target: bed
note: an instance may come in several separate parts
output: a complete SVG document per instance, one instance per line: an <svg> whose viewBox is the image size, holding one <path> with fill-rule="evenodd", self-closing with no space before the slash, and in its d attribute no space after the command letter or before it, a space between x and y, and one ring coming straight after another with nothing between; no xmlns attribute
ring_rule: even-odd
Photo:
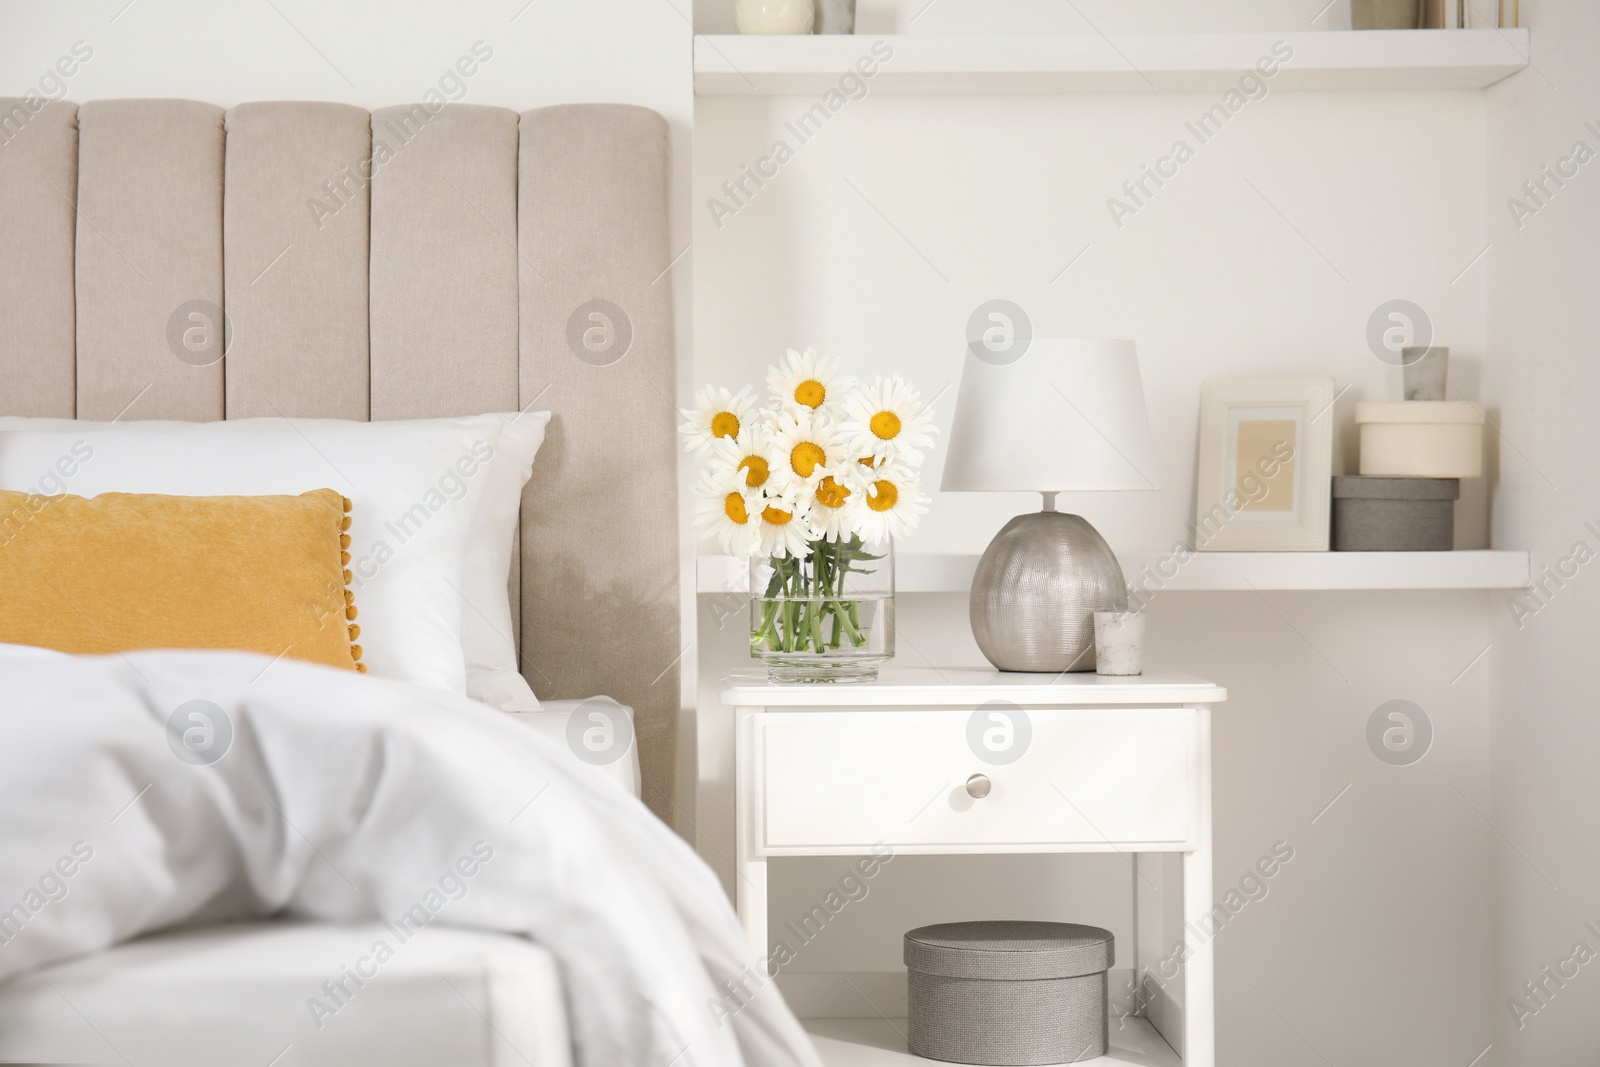
<svg viewBox="0 0 1600 1067"><path fill-rule="evenodd" d="M365 110L328 103L263 102L228 108L182 100L118 100L84 103L0 100L0 114L27 113L22 132L0 151L0 286L13 297L0 329L0 415L126 423L141 420L418 420L537 409L551 414L523 502L507 586L521 674L548 709L520 721L455 696L415 696L351 674L310 694L305 669L279 670L230 709L264 768L250 783L265 797L288 773L263 739L326 728L325 743L405 755L418 766L458 745L501 770L438 805L465 809L520 775L543 776L611 851L576 859L571 827L533 812L505 834L526 878L496 873L460 906L461 920L432 925L369 986L344 984L385 915L382 855L394 866L394 841L329 821L315 852L338 850L366 894L306 883L267 889L252 848L285 865L302 830L274 803L268 845L237 829L219 847L249 869L249 904L175 912L108 947L66 924L47 962L0 985L0 1059L159 1062L550 1064L640 1061L689 1030L678 1063L816 1062L775 990L720 1018L682 997L749 977L728 904L687 846L637 809L630 787L662 818L672 815L680 656L673 342L665 122L652 111L622 105L569 105L524 112L454 103ZM92 747L96 716L250 668L226 656L156 652L60 663L0 661L10 710L86 686L78 706ZM629 863L641 897L618 875L616 911L663 906L682 933L634 950L642 931L625 916L594 932L595 953L634 975L591 1005L606 973L552 916L595 918L584 878L602 885ZM608 782L563 750L569 715L597 693L630 708L634 742ZM226 811L229 793L185 785L168 814L137 796L116 818L161 832ZM221 333L224 354L187 356L173 338L197 307ZM409 726L337 717L378 692ZM605 1012L641 1031L605 1036ZM72 907L89 908L104 890L83 888ZM101 750L58 750L58 759L97 759ZM314 723L296 716L325 700L326 716ZM432 815L413 815L425 843Z"/></svg>
<svg viewBox="0 0 1600 1067"><path fill-rule="evenodd" d="M381 923L333 924L282 921L215 926L148 937L16 980L0 998L0 1060L7 1062L99 1062L124 1056L133 1063L187 1064L277 1063L431 1063L566 1067L572 1060L559 969L549 952L525 940L464 929L429 928L372 990L352 1000L323 1039L303 1006L309 990L317 990L386 933ZM153 1006L182 1006L183 1039L179 1049L145 1021Z"/></svg>
<svg viewBox="0 0 1600 1067"><path fill-rule="evenodd" d="M523 672L541 699L579 699L605 692L636 711L645 801L670 822L679 702L679 616L675 420L676 381L667 223L667 139L664 119L647 109L620 105L566 105L526 112L454 103L433 113L423 104L368 110L332 103L247 103L227 110L191 100L47 103L0 154L0 287L14 295L0 328L0 415L108 420L206 420L264 417L401 420L540 408L554 413L525 502L520 555L512 577L514 620L539 612L548 623L520 632ZM174 356L167 334L175 310L199 299L225 310L232 334L226 359L197 366ZM629 337L610 351L577 359L568 333L599 299L623 311ZM360 171L379 143L394 153L365 180ZM633 523L615 522L612 501L625 498ZM23 104L0 98L0 116Z"/></svg>

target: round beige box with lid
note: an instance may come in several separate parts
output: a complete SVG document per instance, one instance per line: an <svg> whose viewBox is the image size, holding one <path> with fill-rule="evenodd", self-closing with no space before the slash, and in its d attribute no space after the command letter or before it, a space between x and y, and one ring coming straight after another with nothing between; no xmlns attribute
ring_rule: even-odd
<svg viewBox="0 0 1600 1067"><path fill-rule="evenodd" d="M1355 417L1360 433L1360 475L1369 476L1436 478L1476 478L1482 476L1482 429L1485 417L1475 405L1467 402L1435 401L1409 401L1405 402L1363 402L1356 405Z"/></svg>

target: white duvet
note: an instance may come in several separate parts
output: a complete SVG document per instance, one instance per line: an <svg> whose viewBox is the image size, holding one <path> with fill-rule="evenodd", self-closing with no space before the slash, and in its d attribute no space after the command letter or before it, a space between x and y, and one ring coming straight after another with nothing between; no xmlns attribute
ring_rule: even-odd
<svg viewBox="0 0 1600 1067"><path fill-rule="evenodd" d="M750 954L719 883L689 847L634 799L543 737L464 697L312 665L239 653L158 651L76 658L0 644L0 979L166 927L286 913L317 920L385 919L398 934L430 922L525 935L551 951L561 963L578 1057L588 1067L821 1064L771 982L729 1018L724 984L745 978ZM359 988L330 974L332 991L307 989L308 1011L331 1010ZM383 960L367 960L361 970L381 982Z"/></svg>

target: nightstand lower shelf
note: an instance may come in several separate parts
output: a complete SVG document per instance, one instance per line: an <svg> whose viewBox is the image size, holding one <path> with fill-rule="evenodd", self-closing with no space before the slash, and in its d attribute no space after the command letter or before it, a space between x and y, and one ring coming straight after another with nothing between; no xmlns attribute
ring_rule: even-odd
<svg viewBox="0 0 1600 1067"><path fill-rule="evenodd" d="M906 1019L804 1019L802 1024L813 1039L825 1067L906 1067L937 1064L942 1062L913 1056L906 1049ZM1111 1049L1106 1056L1083 1062L1079 1067L1107 1067L1114 1064L1137 1064L1143 1067L1181 1067L1182 1061L1147 1021L1141 1018L1127 1018L1121 1026L1113 1019L1110 1037Z"/></svg>

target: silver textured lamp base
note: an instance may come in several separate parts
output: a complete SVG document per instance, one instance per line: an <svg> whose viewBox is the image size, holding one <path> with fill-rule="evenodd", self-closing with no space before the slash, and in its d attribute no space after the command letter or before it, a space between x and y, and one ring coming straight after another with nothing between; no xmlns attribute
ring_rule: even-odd
<svg viewBox="0 0 1600 1067"><path fill-rule="evenodd" d="M970 592L970 621L978 645L990 662L1000 671L1045 672L1093 671L1096 666L1093 613L1098 610L1127 611L1128 600L1124 575L1111 548L1094 527L1080 516L1053 511L1051 499L1045 511L1016 516L998 533L981 557Z"/></svg>

